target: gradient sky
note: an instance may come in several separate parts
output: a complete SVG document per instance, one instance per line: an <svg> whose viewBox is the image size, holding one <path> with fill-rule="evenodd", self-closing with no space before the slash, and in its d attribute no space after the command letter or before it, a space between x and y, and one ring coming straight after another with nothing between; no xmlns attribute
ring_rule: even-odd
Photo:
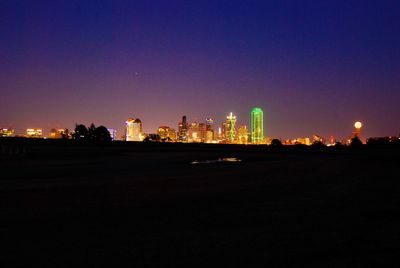
<svg viewBox="0 0 400 268"><path fill-rule="evenodd" d="M206 117L213 117L219 124L231 110L238 116L238 124L249 124L251 107L258 106L264 110L266 135L270 137L294 138L315 134L344 138L353 131L353 123L357 120L364 122L363 137L376 136L399 135L400 128L400 1L233 1L171 1L125 1L37 0L33 1L1 0L0 5L0 127L14 127L19 134L29 127L41 127L46 133L53 127L74 128L75 123L94 124L117 129L122 135L125 120L130 117L141 118L145 132L155 133L158 125L168 125L176 129L182 115L187 115L189 121L204 121Z"/></svg>

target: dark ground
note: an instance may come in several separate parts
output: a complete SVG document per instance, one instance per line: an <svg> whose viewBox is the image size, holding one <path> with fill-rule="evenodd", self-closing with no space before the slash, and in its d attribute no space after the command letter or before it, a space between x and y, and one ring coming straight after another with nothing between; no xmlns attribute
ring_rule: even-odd
<svg viewBox="0 0 400 268"><path fill-rule="evenodd" d="M272 148L247 146L171 144L138 144L114 143L109 145L79 144L72 141L18 140L0 140L2 151L0 166L0 235L2 247L0 251L0 267L99 267L178 267L236 266L289 267L387 267L399 262L400 220L400 149L336 149ZM216 159L220 157L239 157L243 162L190 165L193 160Z"/></svg>

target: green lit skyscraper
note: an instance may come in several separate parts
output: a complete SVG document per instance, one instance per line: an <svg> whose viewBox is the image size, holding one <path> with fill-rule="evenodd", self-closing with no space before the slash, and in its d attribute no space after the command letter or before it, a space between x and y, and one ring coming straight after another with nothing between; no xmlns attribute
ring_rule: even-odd
<svg viewBox="0 0 400 268"><path fill-rule="evenodd" d="M263 142L264 136L263 114L263 112L261 108L256 107L252 109L251 114L251 142L256 144L259 143Z"/></svg>
<svg viewBox="0 0 400 268"><path fill-rule="evenodd" d="M233 143L235 142L236 132L236 117L231 111L230 115L227 116L226 125L225 136L226 134L226 139L229 143Z"/></svg>

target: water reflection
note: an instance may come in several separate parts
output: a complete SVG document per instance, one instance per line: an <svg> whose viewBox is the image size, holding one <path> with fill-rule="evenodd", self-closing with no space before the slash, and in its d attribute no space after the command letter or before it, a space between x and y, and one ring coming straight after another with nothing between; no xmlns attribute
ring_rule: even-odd
<svg viewBox="0 0 400 268"><path fill-rule="evenodd" d="M230 162L240 162L243 160L234 157L231 157L227 158L220 158L216 160L205 160L201 161L195 160L190 163L192 164L209 164L213 163Z"/></svg>

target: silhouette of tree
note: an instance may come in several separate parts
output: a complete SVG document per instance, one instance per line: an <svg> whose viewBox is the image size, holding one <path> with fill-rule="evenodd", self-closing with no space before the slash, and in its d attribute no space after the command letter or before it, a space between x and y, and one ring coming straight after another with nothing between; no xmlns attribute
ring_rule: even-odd
<svg viewBox="0 0 400 268"><path fill-rule="evenodd" d="M281 147L282 145L281 141L278 139L274 139L272 140L270 145L274 147Z"/></svg>
<svg viewBox="0 0 400 268"><path fill-rule="evenodd" d="M340 148L344 147L342 143L340 142L335 142L334 147L336 148Z"/></svg>
<svg viewBox="0 0 400 268"><path fill-rule="evenodd" d="M353 147L361 147L362 145L362 143L360 139L356 136L352 138L351 141L350 146Z"/></svg>
<svg viewBox="0 0 400 268"><path fill-rule="evenodd" d="M314 148L325 148L326 146L325 144L320 141L317 141L313 142L311 146Z"/></svg>
<svg viewBox="0 0 400 268"><path fill-rule="evenodd" d="M307 148L308 146L304 144L300 143L296 143L292 146L295 148Z"/></svg>
<svg viewBox="0 0 400 268"><path fill-rule="evenodd" d="M383 138L371 138L367 139L367 146L378 147L386 146L390 146L390 139L386 137L381 137Z"/></svg>
<svg viewBox="0 0 400 268"><path fill-rule="evenodd" d="M76 125L74 135L73 133L73 138L77 140L84 140L103 141L111 141L111 136L109 132L106 127L102 126L100 126L96 128L94 124L92 123L89 128L82 124Z"/></svg>
<svg viewBox="0 0 400 268"><path fill-rule="evenodd" d="M100 141L111 141L111 137L110 133L107 129L107 128L103 126L98 126L100 127L95 128L94 133L94 139Z"/></svg>
<svg viewBox="0 0 400 268"><path fill-rule="evenodd" d="M92 140L96 140L96 128L94 124L93 123L89 126L88 131L88 139Z"/></svg>
<svg viewBox="0 0 400 268"><path fill-rule="evenodd" d="M87 139L88 135L88 130L85 125L81 124L76 124L75 129L73 136L74 139L78 140L82 140Z"/></svg>
<svg viewBox="0 0 400 268"><path fill-rule="evenodd" d="M400 137L396 139L391 143L395 146L400 146Z"/></svg>

